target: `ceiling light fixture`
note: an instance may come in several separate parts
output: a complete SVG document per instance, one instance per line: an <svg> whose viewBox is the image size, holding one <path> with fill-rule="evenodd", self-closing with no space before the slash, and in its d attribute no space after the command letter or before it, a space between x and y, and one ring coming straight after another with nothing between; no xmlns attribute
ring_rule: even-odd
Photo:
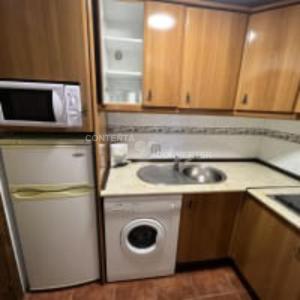
<svg viewBox="0 0 300 300"><path fill-rule="evenodd" d="M148 26L154 29L161 30L169 30L175 26L175 19L171 16L167 14L163 13L159 13L149 16L148 21Z"/></svg>

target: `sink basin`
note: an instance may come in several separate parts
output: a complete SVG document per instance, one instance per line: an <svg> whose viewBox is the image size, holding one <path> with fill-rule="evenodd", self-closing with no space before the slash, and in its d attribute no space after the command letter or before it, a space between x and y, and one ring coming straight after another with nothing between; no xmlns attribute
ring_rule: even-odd
<svg viewBox="0 0 300 300"><path fill-rule="evenodd" d="M167 165L150 165L140 168L137 173L138 176L142 181L153 184L160 184L173 185L177 184L181 185L186 184L210 184L222 182L226 179L226 175L222 171L215 168L207 167L203 167L199 165L191 165L183 166L179 171L174 169L174 165L172 163Z"/></svg>
<svg viewBox="0 0 300 300"><path fill-rule="evenodd" d="M195 180L199 183L205 184L210 183L216 183L224 181L226 178L226 174L221 171L217 169L210 167L203 167L195 165L191 165L193 166L188 166L183 168L182 173L189 178Z"/></svg>

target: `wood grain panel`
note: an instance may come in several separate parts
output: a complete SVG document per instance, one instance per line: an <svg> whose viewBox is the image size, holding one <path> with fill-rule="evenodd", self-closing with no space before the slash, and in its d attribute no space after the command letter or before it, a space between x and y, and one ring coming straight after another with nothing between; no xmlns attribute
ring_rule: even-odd
<svg viewBox="0 0 300 300"><path fill-rule="evenodd" d="M296 113L300 113L300 82L299 85L299 89L298 94L297 101L296 105L295 110Z"/></svg>
<svg viewBox="0 0 300 300"><path fill-rule="evenodd" d="M233 257L242 273L261 299L270 300L283 300L287 299L292 300L296 300L300 299L300 287L299 283L300 269L300 235L287 224L255 200L249 196L243 205L233 243Z"/></svg>
<svg viewBox="0 0 300 300"><path fill-rule="evenodd" d="M292 112L294 107L300 76L300 5L295 5L284 8L258 13L251 16L248 31L247 40L245 45L241 76L236 101L236 109L239 110L269 112Z"/></svg>
<svg viewBox="0 0 300 300"><path fill-rule="evenodd" d="M183 6L178 5L146 1L145 6L144 57L144 105L151 106L172 107L176 106L179 101L180 93L182 49L184 22L185 10ZM169 18L175 23L167 30L153 28L148 24L149 18L158 15Z"/></svg>
<svg viewBox="0 0 300 300"><path fill-rule="evenodd" d="M19 278L17 267L12 247L5 216L2 201L0 194L0 299L7 300L20 300L23 298L23 294L21 284Z"/></svg>
<svg viewBox="0 0 300 300"><path fill-rule="evenodd" d="M227 257L233 228L236 218L241 198L241 193L214 193L212 194L206 194L184 195L183 202L180 225L180 230L178 247L177 260L180 263L207 260Z"/></svg>
<svg viewBox="0 0 300 300"><path fill-rule="evenodd" d="M14 0L8 1L4 0L0 0L0 39L1 43L0 60L0 78L66 82L76 82L80 83L82 87L83 105L85 111L83 128L79 129L81 131L91 131L93 127L92 124L92 106L90 56L89 49L88 16L87 5L90 0Z"/></svg>
<svg viewBox="0 0 300 300"><path fill-rule="evenodd" d="M247 15L239 13L193 8L188 8L185 30L183 67L183 77L181 93L181 106L188 108L215 109L223 110L233 108L235 99L244 40L246 31Z"/></svg>

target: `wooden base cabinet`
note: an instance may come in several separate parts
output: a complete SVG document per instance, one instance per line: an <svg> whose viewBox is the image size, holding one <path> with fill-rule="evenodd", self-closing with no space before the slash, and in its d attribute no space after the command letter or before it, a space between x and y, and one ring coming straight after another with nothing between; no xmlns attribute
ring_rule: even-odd
<svg viewBox="0 0 300 300"><path fill-rule="evenodd" d="M241 193L214 193L210 194L200 194L184 195L183 200L180 225L180 229L177 259L177 263L186 263L221 258L228 257L228 252L232 234L237 214L241 199Z"/></svg>
<svg viewBox="0 0 300 300"><path fill-rule="evenodd" d="M266 300L300 300L300 286L299 282L300 274L300 235L297 231L250 196L246 200L243 204L234 236L231 252L233 258L242 273L261 299Z"/></svg>

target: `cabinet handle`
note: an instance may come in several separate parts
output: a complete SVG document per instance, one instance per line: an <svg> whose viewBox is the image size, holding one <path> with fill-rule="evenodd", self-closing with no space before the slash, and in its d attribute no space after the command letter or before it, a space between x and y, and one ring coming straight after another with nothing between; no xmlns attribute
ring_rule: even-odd
<svg viewBox="0 0 300 300"><path fill-rule="evenodd" d="M88 110L86 105L83 105L82 110L82 114L85 115L87 114Z"/></svg>
<svg viewBox="0 0 300 300"><path fill-rule="evenodd" d="M248 94L245 94L242 100L242 104L246 105L247 103L248 105Z"/></svg>
<svg viewBox="0 0 300 300"><path fill-rule="evenodd" d="M150 102L152 99L152 90L149 90L148 93L147 100Z"/></svg>
<svg viewBox="0 0 300 300"><path fill-rule="evenodd" d="M190 104L191 96L190 98L190 93L187 93L186 98L186 103L189 104Z"/></svg>
<svg viewBox="0 0 300 300"><path fill-rule="evenodd" d="M189 199L188 208L191 209L192 209L192 202L194 201L190 200Z"/></svg>
<svg viewBox="0 0 300 300"><path fill-rule="evenodd" d="M296 251L295 256L296 260L300 262L300 246L299 246Z"/></svg>

